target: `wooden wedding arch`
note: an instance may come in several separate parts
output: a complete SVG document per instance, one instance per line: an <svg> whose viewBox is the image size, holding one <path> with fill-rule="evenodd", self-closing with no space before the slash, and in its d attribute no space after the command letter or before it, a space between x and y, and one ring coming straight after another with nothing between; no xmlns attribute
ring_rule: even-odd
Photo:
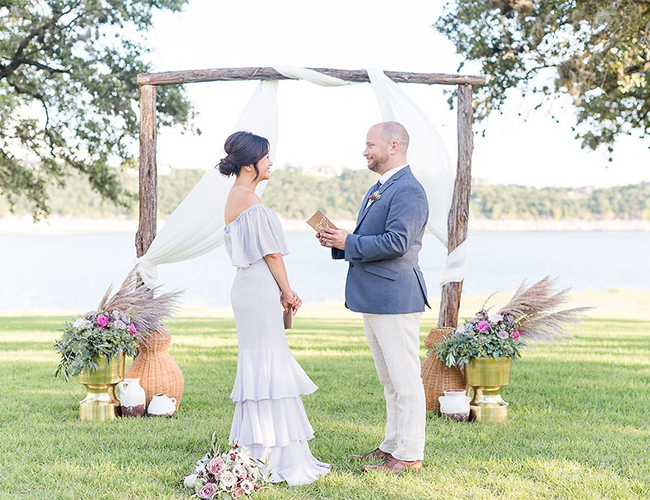
<svg viewBox="0 0 650 500"><path fill-rule="evenodd" d="M146 253L156 234L157 205L156 122L156 86L215 81L282 80L290 79L270 67L255 68L231 68L181 71L139 74L137 80L140 90L140 113L139 206L140 210L138 230L136 236L136 249L138 258ZM472 87L485 85L485 77L476 76L385 71L386 76L399 83L408 83L457 85L457 117L458 152L457 171L451 208L448 217L449 244L448 249L449 254L467 238L470 194L471 190L471 161L473 146L472 121L473 117L472 98ZM462 282L443 285L438 326L457 326L462 286ZM326 68L309 68L318 72L350 82L370 82L366 70L345 70Z"/></svg>

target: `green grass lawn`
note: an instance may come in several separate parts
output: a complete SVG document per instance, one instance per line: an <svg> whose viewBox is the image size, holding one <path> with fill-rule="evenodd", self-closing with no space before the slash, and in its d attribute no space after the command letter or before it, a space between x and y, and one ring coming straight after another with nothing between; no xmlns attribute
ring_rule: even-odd
<svg viewBox="0 0 650 500"><path fill-rule="evenodd" d="M368 452L382 441L384 420L383 395L365 339L361 319L351 320L297 319L288 339L295 356L320 389L303 400L317 437L310 444L316 457L333 465L331 474L306 487L273 486L255 496L260 499L415 499L650 498L650 321L589 320L573 330L575 340L571 346L559 345L528 350L513 366L511 385L504 390L504 398L511 404L509 422L497 426L449 421L427 415L427 441L423 472L394 476L361 473L359 464L348 457L351 453ZM0 498L59 499L187 499L181 481L207 449L213 430L226 445L234 406L228 399L235 374L237 346L233 319L187 318L169 326L174 336L170 352L185 374L185 390L179 411L172 419L123 419L102 423L78 421L78 404L86 392L75 380L68 384L52 376L58 360L52 346L65 317L0 317ZM423 339L429 325L423 324Z"/></svg>

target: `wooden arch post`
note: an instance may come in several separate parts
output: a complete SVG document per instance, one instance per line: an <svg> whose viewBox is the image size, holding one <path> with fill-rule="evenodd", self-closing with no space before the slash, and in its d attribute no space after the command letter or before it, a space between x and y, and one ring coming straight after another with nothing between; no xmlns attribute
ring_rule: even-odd
<svg viewBox="0 0 650 500"><path fill-rule="evenodd" d="M278 80L290 79L272 68L264 67L259 68L228 68L140 74L137 80L140 90L141 121L140 126L140 212L139 225L136 237L136 248L138 257L146 253L156 234L157 202L156 137L156 86L215 81ZM468 230L469 202L471 187L471 159L473 146L472 123L472 87L485 85L485 77L477 76L385 71L386 76L398 83L408 83L458 85L458 154L457 173L448 225L449 239L448 254L466 239ZM446 284L442 291L439 326L456 326L463 282ZM309 68L321 73L350 82L370 82L366 70L345 70L326 68Z"/></svg>

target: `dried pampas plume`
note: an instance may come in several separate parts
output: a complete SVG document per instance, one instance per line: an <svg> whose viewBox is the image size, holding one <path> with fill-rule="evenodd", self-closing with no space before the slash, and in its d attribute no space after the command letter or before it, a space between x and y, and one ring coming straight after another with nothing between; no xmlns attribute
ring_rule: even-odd
<svg viewBox="0 0 650 500"><path fill-rule="evenodd" d="M168 292L156 297L155 294L160 287L150 289L139 282L135 266L129 273L116 293L111 297L112 286L109 287L99 305L98 310L109 312L116 310L130 313L132 322L135 326L136 330L146 334L163 329L163 321L172 318L177 309L181 291Z"/></svg>
<svg viewBox="0 0 650 500"><path fill-rule="evenodd" d="M577 323L582 320L584 312L593 308L589 307L581 307L557 311L562 306L566 304L570 289L562 290L556 293L553 289L558 281L548 276L528 288L526 281L522 283L509 302L498 311L499 314L509 314L515 317L519 322L518 330L523 340L534 342L544 341L565 340L572 338L567 331L568 325Z"/></svg>

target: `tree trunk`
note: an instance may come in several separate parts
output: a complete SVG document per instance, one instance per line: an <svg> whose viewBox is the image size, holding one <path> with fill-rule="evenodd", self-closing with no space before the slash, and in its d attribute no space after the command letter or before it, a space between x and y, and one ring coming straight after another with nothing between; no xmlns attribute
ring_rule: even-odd
<svg viewBox="0 0 650 500"><path fill-rule="evenodd" d="M156 88L152 85L142 85L140 89L140 105L141 111L140 134L139 185L139 226L136 235L136 246L137 256L140 257L145 254L156 235L157 205L157 180L156 147L157 132L156 127Z"/></svg>
<svg viewBox="0 0 650 500"><path fill-rule="evenodd" d="M472 120L473 116L472 101L472 85L459 85L458 90L458 157L457 172L452 203L448 218L448 255L467 238L468 228L469 206L471 190L471 160L473 145ZM444 285L442 289L441 303L438 326L456 327L458 323L458 317L462 288L462 282L452 282Z"/></svg>

